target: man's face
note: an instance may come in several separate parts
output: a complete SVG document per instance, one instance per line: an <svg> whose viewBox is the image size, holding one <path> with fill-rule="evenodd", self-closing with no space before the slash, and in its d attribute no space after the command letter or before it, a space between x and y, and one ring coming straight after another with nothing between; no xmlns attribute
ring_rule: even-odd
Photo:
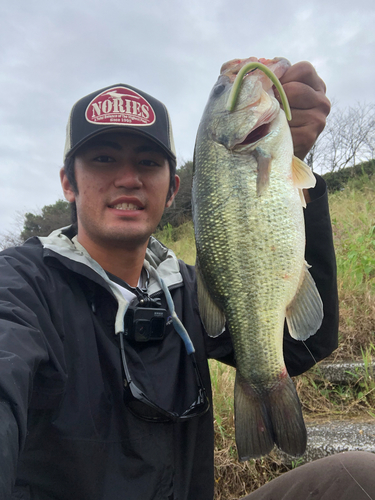
<svg viewBox="0 0 375 500"><path fill-rule="evenodd" d="M125 245L129 250L147 244L149 237L155 230L161 218L165 207L171 204L178 188L179 180L176 175L177 186L174 195L167 202L170 180L169 163L164 152L156 143L142 136L119 133L107 133L99 136L91 140L78 151L75 157L75 173L79 194L74 193L66 177L62 175L62 182L66 198L71 202L76 201L78 222L78 239L86 248L93 242L103 248L111 248Z"/></svg>

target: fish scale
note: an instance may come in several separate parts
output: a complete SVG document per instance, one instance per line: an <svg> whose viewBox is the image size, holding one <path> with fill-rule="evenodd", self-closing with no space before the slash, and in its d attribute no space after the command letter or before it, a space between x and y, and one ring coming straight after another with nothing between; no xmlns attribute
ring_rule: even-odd
<svg viewBox="0 0 375 500"><path fill-rule="evenodd" d="M231 73L231 63L226 63L225 69L211 93L198 130L194 161L193 190L193 216L197 253L198 301L203 322L209 335L216 336L221 333L225 320L233 340L237 371L235 387L235 412L237 449L242 460L267 454L275 443L288 453L295 455L302 454L306 445L306 432L299 402L294 386L286 371L282 349L285 317L295 315L302 319L290 333L296 338L305 339L319 328L322 318L322 308L320 298L304 260L305 243L301 188L314 186L315 180L307 166L293 158L293 149L290 131L284 114L270 90L271 86L265 77L260 78L256 71L245 77L234 113L226 111L226 103L235 77ZM312 304L312 312L301 311L300 294L308 297L303 303ZM254 144L247 138L259 125L263 126ZM280 64L286 69L285 59L269 62L277 71ZM293 165L304 180L298 185L294 178ZM260 82L268 89L265 93Z"/></svg>

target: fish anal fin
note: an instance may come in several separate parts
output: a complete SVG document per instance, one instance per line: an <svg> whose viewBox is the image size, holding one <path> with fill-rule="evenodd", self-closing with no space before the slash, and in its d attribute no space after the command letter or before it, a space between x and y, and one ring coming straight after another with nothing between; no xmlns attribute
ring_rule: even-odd
<svg viewBox="0 0 375 500"><path fill-rule="evenodd" d="M272 156L267 153L261 148L257 147L253 153L257 161L257 195L260 196L268 188L270 175L271 165Z"/></svg>
<svg viewBox="0 0 375 500"><path fill-rule="evenodd" d="M264 389L257 391L237 370L234 401L235 405L235 421L236 443L239 457L242 461L260 457L269 454L275 444L286 453L295 456L300 456L305 452L307 439L307 435L300 404L293 382L285 371L280 377L280 381L270 390Z"/></svg>
<svg viewBox="0 0 375 500"><path fill-rule="evenodd" d="M225 316L221 309L216 305L206 287L200 272L198 260L197 258L196 267L197 284L198 296L198 300L200 315L204 326L209 336L215 337L221 334L225 327Z"/></svg>
<svg viewBox="0 0 375 500"><path fill-rule="evenodd" d="M314 187L316 183L316 179L314 175L309 166L297 157L293 155L292 166L292 174L293 182L295 186L301 189L306 189Z"/></svg>
<svg viewBox="0 0 375 500"><path fill-rule="evenodd" d="M300 281L298 291L286 310L286 319L290 335L297 340L305 340L316 333L322 324L323 316L323 304L315 283L308 269L308 264L305 262Z"/></svg>

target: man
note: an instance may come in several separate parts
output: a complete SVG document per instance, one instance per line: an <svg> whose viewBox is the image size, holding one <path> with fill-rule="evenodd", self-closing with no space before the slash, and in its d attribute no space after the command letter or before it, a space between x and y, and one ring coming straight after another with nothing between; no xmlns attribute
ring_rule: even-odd
<svg viewBox="0 0 375 500"><path fill-rule="evenodd" d="M213 340L204 331L198 314L194 269L177 260L170 251L150 236L157 227L165 207L170 206L178 190L179 178L175 174L176 160L169 116L163 104L143 92L128 85L118 84L95 92L79 100L73 108L68 123L64 167L61 171L61 181L65 196L75 210L76 222L70 227L56 231L46 238L32 238L22 246L3 251L0 261L0 498L44 500L87 499L93 500L140 499L211 499L213 495L213 436L211 392L207 358L211 357L234 364L233 353L228 331ZM309 349L285 335L285 358L290 375L301 373L330 353L337 345L337 294L335 280L335 263L325 187L323 180L318 178L317 186L306 194L309 204L306 211L307 257L324 303L325 315L321 329L307 344ZM293 110L292 130L296 154L304 158L322 128L329 109L324 84L309 64L301 63L290 68L282 80Z"/></svg>

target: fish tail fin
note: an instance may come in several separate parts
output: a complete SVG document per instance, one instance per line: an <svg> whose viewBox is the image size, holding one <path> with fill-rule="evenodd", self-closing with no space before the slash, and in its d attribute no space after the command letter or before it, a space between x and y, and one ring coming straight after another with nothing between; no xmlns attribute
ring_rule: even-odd
<svg viewBox="0 0 375 500"><path fill-rule="evenodd" d="M255 390L237 370L235 382L234 397L235 419L235 428L236 442L239 459L243 461L267 455L274 448L274 437L272 424L270 420L265 402L261 395L255 391Z"/></svg>
<svg viewBox="0 0 375 500"><path fill-rule="evenodd" d="M306 449L307 435L300 404L295 387L290 377L286 374L275 388L260 394L237 370L235 386L235 418L236 440L238 454L241 461L266 455L272 450L275 444L283 451L294 456L301 456Z"/></svg>

